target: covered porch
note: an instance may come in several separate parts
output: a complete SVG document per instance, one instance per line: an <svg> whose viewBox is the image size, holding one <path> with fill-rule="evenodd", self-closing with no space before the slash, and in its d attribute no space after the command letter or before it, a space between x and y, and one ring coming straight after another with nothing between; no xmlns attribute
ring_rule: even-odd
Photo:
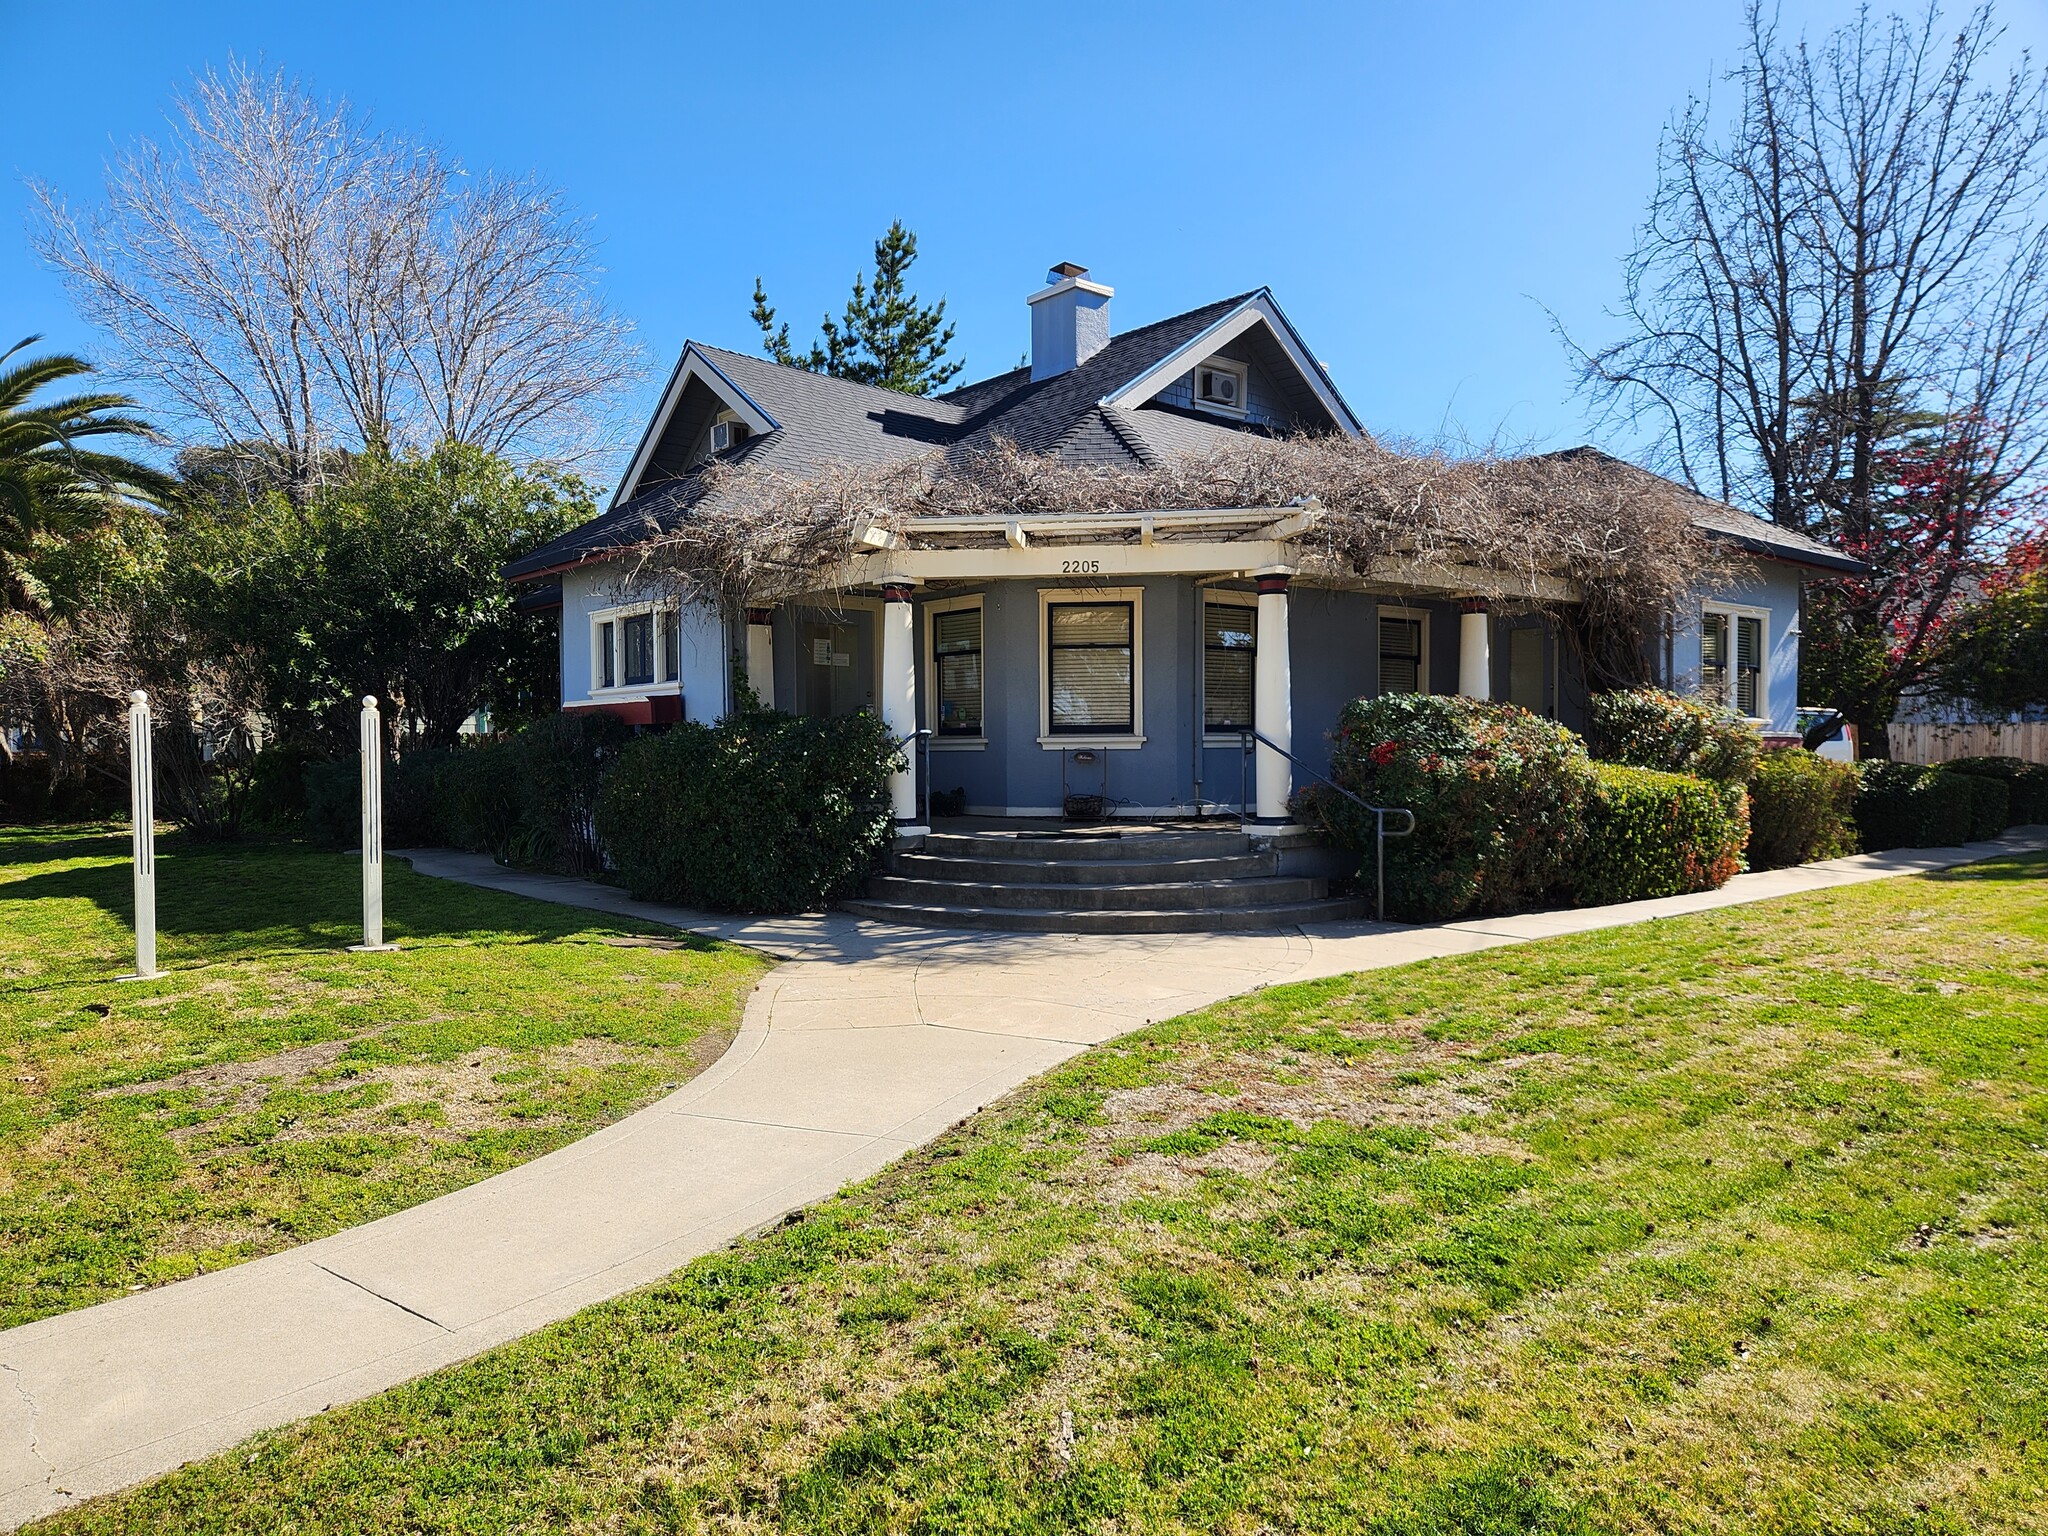
<svg viewBox="0 0 2048 1536"><path fill-rule="evenodd" d="M928 732L891 787L902 834L923 835L928 803L979 818L1054 818L1092 812L1108 819L1232 816L1261 831L1284 831L1294 790L1328 766L1327 732L1348 700L1384 692L1435 692L1504 699L1573 723L1584 698L1544 609L1574 600L1569 582L1542 576L1518 586L1495 572L1381 557L1364 570L1339 569L1315 540L1320 510L1312 503L1284 507L1023 517L936 515L856 528L856 553L815 591L748 608L740 651L751 690L780 709L817 715L873 707L900 738Z"/></svg>

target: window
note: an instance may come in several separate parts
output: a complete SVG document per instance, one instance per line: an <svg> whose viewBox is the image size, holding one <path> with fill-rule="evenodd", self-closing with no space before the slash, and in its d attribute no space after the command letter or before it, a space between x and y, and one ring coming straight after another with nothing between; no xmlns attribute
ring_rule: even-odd
<svg viewBox="0 0 2048 1536"><path fill-rule="evenodd" d="M679 640L680 614L670 608L659 613L660 631L661 677L663 681L676 681L679 676Z"/></svg>
<svg viewBox="0 0 2048 1536"><path fill-rule="evenodd" d="M654 615L650 612L625 618L622 628L623 648L623 679L627 686L646 685L654 682Z"/></svg>
<svg viewBox="0 0 2048 1536"><path fill-rule="evenodd" d="M596 645L598 678L599 686L609 688L616 685L616 671L614 641L615 626L611 621L598 623Z"/></svg>
<svg viewBox="0 0 2048 1536"><path fill-rule="evenodd" d="M1204 729L1211 732L1229 732L1252 728L1254 721L1256 610L1253 605L1210 597L1204 602L1203 661Z"/></svg>
<svg viewBox="0 0 2048 1536"><path fill-rule="evenodd" d="M1522 625L1508 631L1508 701L1539 715L1548 713L1547 669L1545 665L1545 631L1533 625Z"/></svg>
<svg viewBox="0 0 2048 1536"><path fill-rule="evenodd" d="M1047 610L1048 673L1050 702L1048 727L1052 734L1129 734L1135 730L1134 651L1134 605L1128 601L1103 603L1051 603Z"/></svg>
<svg viewBox="0 0 2048 1536"><path fill-rule="evenodd" d="M1762 718L1766 712L1767 696L1764 666L1766 622L1764 614L1730 609L1707 608L1702 615L1700 685L1702 693L1750 718Z"/></svg>
<svg viewBox="0 0 2048 1536"><path fill-rule="evenodd" d="M983 612L978 600L970 604L934 612L931 619L934 697L931 715L939 737L980 737L983 733Z"/></svg>
<svg viewBox="0 0 2048 1536"><path fill-rule="evenodd" d="M1208 410L1243 416L1246 407L1247 371L1243 364L1213 358L1194 369L1194 399L1197 406Z"/></svg>
<svg viewBox="0 0 2048 1536"><path fill-rule="evenodd" d="M1422 615L1382 609L1378 618L1378 678L1380 694L1418 694L1426 691L1425 643L1426 619Z"/></svg>

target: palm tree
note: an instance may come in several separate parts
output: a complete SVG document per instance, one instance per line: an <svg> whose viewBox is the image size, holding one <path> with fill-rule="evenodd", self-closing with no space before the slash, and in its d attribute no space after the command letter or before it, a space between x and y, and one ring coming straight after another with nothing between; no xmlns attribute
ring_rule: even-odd
<svg viewBox="0 0 2048 1536"><path fill-rule="evenodd" d="M62 381L92 373L92 365L67 353L13 360L41 338L33 335L0 355L0 571L6 578L0 589L0 609L14 604L23 562L41 539L73 539L102 528L125 509L164 505L178 484L173 476L130 458L81 446L90 440L109 437L159 442L157 430L132 413L136 403L124 395L106 392L81 394L35 404L33 396Z"/></svg>

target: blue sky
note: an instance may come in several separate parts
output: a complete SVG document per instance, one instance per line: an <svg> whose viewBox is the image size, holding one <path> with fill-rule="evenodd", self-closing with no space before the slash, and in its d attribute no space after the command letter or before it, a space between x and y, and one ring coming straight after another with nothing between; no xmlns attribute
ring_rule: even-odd
<svg viewBox="0 0 2048 1536"><path fill-rule="evenodd" d="M542 175L596 224L612 301L634 321L652 362L645 398L685 338L751 348L748 300L756 273L799 333L840 302L879 230L900 216L920 235L919 290L947 297L970 378L1014 366L1029 337L1024 299L1053 261L1078 260L1114 287L1118 330L1267 283L1371 428L1403 436L1451 432L1563 445L1588 435L1546 308L1596 342L1652 178L1658 130L1673 108L1710 83L1738 45L1741 0L1455 4L723 5L448 3L110 3L88 12L15 5L0 70L8 124L0 164L0 331L90 352L95 340L27 248L25 175L90 197L109 151L159 127L166 98L195 70L235 54L289 67L392 127L439 139L468 163ZM2004 0L2009 40L2048 56L2048 0ZM1849 10L1834 0L1786 0L1786 28L1819 31Z"/></svg>

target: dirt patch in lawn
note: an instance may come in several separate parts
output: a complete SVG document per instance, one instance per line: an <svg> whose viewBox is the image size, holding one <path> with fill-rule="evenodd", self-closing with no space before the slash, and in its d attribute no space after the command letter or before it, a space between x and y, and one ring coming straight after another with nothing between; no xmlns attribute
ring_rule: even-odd
<svg viewBox="0 0 2048 1536"><path fill-rule="evenodd" d="M331 1068L360 1036L353 1036L296 1047L251 1060L213 1063L165 1077L99 1090L95 1098L116 1098L200 1090L208 1107L223 1104L254 1089L259 1099L272 1085L299 1081Z"/></svg>

